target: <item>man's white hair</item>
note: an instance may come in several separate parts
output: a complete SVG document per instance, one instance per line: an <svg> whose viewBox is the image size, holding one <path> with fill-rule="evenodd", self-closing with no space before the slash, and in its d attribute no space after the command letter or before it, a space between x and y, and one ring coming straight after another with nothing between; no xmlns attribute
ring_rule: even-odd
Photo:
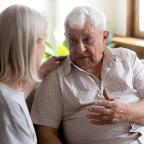
<svg viewBox="0 0 144 144"><path fill-rule="evenodd" d="M80 7L75 7L67 16L65 20L65 31L67 27L67 26L71 28L81 29L83 28L85 23L89 20L93 26L97 29L99 29L103 31L106 30L107 25L106 18L102 11L101 11L98 9L92 7L86 6L78 6Z"/></svg>

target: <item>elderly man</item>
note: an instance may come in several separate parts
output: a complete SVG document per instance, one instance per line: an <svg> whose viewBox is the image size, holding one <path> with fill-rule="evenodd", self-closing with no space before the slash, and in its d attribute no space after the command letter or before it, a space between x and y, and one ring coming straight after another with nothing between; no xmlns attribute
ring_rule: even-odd
<svg viewBox="0 0 144 144"><path fill-rule="evenodd" d="M144 93L144 66L133 51L121 48L113 49L106 48L106 41L109 33L106 30L106 20L101 11L90 7L76 7L70 12L65 21L65 33L70 49L70 54L57 69L50 73L49 73L38 90L36 94L32 109L32 117L34 124L36 124L38 128L38 134L39 144L62 144L58 138L57 131L61 123L63 129L63 133L67 144L140 144L144 143L144 99L143 101Z"/></svg>

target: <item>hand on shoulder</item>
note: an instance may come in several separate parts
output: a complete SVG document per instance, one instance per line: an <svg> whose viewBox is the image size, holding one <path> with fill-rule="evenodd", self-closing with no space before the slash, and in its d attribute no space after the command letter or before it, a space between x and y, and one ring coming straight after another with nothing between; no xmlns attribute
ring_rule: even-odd
<svg viewBox="0 0 144 144"><path fill-rule="evenodd" d="M42 64L41 65L39 69L39 74L40 78L42 78L43 79L47 73L51 72L52 71L57 68L66 57L64 56L57 57L53 56L54 57L49 58L47 61Z"/></svg>

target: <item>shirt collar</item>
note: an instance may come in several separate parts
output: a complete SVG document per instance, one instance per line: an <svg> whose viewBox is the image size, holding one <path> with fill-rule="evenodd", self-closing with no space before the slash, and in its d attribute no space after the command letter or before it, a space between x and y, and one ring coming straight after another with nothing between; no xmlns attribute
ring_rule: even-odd
<svg viewBox="0 0 144 144"><path fill-rule="evenodd" d="M111 50L114 48L110 48L106 47L104 50L104 58L103 56L104 61L107 61L108 63L115 62L119 62L124 61L123 57L117 53L114 52L116 51ZM71 72L72 68L72 66L73 66L80 70L80 71L84 71L76 65L71 61L70 56L66 56L68 57L66 58L64 66L65 69L64 73L65 71L65 75L67 75Z"/></svg>

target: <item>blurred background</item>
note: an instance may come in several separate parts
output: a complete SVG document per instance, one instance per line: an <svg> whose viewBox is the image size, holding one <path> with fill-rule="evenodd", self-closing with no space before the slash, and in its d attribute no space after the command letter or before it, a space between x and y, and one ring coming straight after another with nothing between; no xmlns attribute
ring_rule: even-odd
<svg viewBox="0 0 144 144"><path fill-rule="evenodd" d="M111 47L115 46L116 47L122 46L133 50L137 52L137 53L140 58L144 58L144 9L141 8L144 7L144 0L0 0L0 12L5 8L13 4L21 4L26 5L33 8L46 14L48 19L48 44L55 49L64 42L65 39L64 34L64 21L65 17L73 7L82 5L86 6L86 5L95 7L100 9L103 11L107 18L107 27L110 32L110 42L112 42L116 45L109 46Z"/></svg>

